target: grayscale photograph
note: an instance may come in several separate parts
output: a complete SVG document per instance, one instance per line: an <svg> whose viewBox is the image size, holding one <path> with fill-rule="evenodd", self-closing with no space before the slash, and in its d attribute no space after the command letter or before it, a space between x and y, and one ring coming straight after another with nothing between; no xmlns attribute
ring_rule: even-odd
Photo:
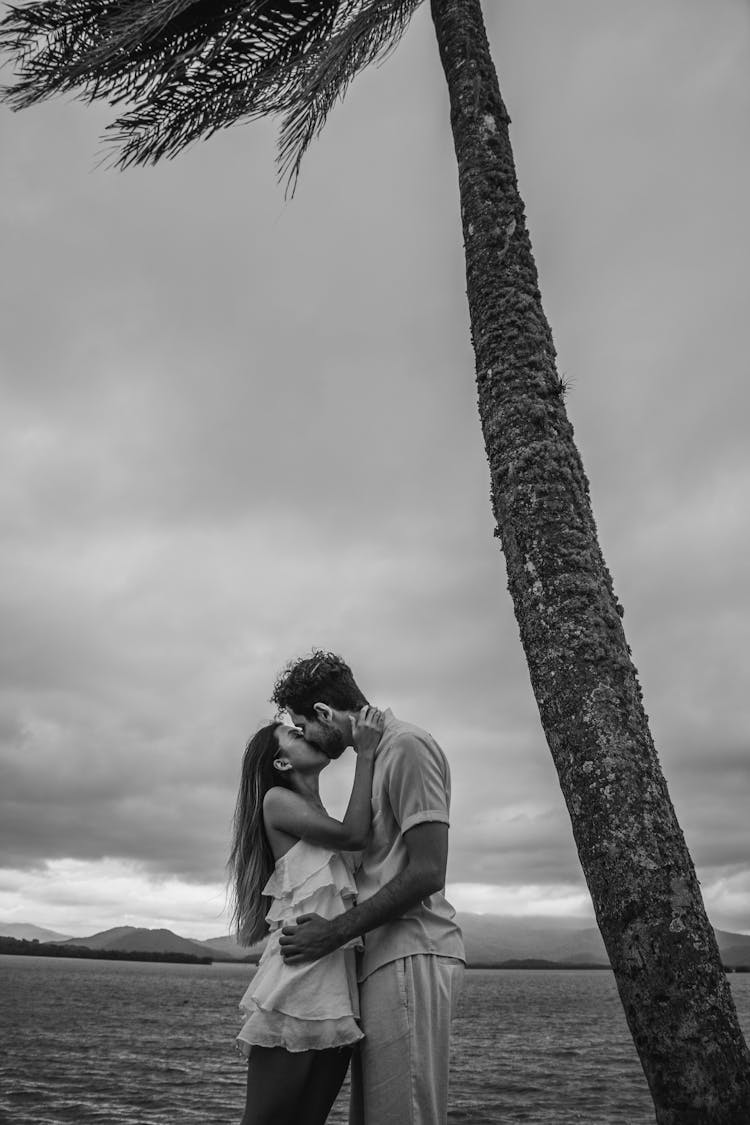
<svg viewBox="0 0 750 1125"><path fill-rule="evenodd" d="M750 361L750 3L740 0L0 0L0 1125L750 1125Z"/></svg>

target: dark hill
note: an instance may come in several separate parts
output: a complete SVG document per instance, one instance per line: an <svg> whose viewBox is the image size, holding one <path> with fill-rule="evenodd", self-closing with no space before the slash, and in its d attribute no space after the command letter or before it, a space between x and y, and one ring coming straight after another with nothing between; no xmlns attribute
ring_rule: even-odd
<svg viewBox="0 0 750 1125"><path fill-rule="evenodd" d="M84 946L91 949L108 950L128 952L152 952L186 954L201 957L211 956L211 952L203 944L183 938L167 929L151 929L131 927L117 927L88 937L71 939L66 945ZM222 954L216 953L216 959L220 958Z"/></svg>

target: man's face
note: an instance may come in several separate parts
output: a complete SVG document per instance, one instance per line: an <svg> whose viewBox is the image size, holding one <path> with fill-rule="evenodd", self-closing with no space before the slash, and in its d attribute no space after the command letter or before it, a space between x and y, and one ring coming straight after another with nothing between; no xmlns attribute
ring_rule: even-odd
<svg viewBox="0 0 750 1125"><path fill-rule="evenodd" d="M301 730L306 741L317 747L331 759L337 759L343 754L350 742L345 736L333 715L329 718L324 715L317 714L311 719L290 709L288 713L293 724Z"/></svg>

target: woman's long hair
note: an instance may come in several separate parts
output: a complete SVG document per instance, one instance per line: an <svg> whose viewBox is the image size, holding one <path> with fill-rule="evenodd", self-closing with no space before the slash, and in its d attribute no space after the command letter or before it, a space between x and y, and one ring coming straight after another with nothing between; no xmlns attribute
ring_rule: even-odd
<svg viewBox="0 0 750 1125"><path fill-rule="evenodd" d="M232 907L231 918L241 944L248 946L262 939L267 932L265 916L269 907L269 899L261 893L274 868L274 857L268 841L263 822L263 800L269 789L276 785L289 786L285 775L274 768L273 763L279 752L276 734L281 722L272 722L259 730L248 743L243 757L240 786L234 813L232 843L228 865Z"/></svg>

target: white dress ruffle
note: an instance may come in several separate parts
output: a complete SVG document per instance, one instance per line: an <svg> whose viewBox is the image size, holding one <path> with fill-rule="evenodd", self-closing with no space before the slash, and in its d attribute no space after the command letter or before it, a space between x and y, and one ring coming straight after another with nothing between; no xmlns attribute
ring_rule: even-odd
<svg viewBox="0 0 750 1125"><path fill-rule="evenodd" d="M363 1035L356 1021L359 1014L354 947L360 944L358 939L316 961L297 965L286 965L281 956L279 941L282 926L294 922L300 914L313 913L331 919L345 912L352 905L356 895L356 886L350 868L341 853L300 840L276 862L274 871L262 892L274 899L266 917L271 932L256 972L239 1005L245 1019L236 1042L243 1054L248 1055L250 1046L281 1047L293 1052L342 1046L358 1041Z"/></svg>

